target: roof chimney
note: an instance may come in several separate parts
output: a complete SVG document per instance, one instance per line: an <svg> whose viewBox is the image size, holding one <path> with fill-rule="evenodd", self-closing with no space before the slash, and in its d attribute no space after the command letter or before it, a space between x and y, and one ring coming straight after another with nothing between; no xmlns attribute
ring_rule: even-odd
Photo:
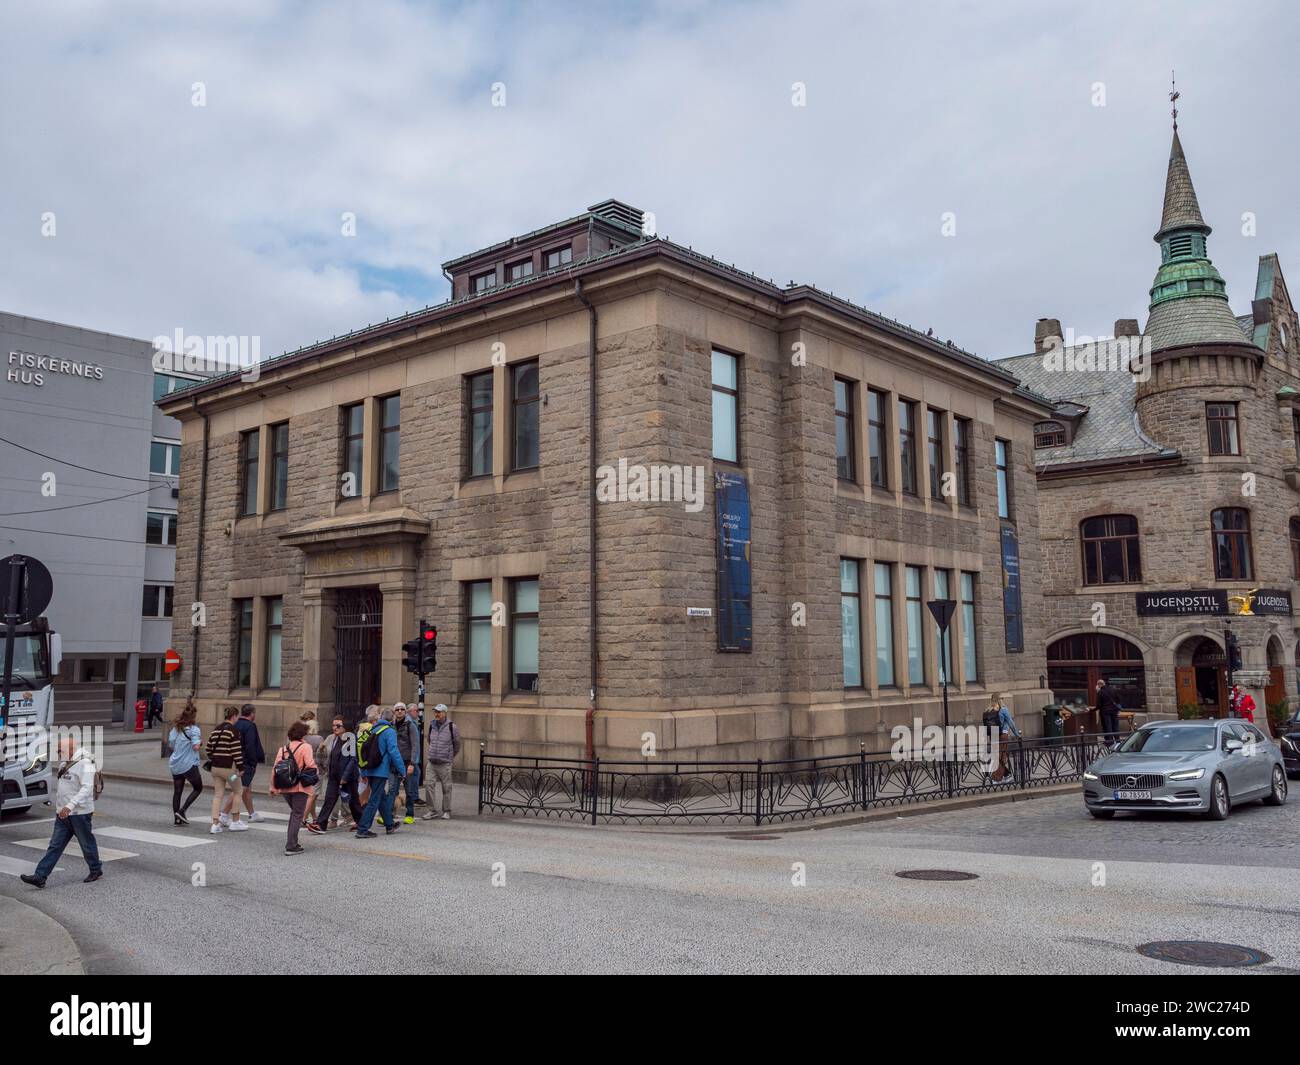
<svg viewBox="0 0 1300 1065"><path fill-rule="evenodd" d="M1059 319L1039 318L1035 327L1035 352L1040 353L1047 351L1052 345L1050 340L1055 339L1059 345L1063 345L1063 336Z"/></svg>
<svg viewBox="0 0 1300 1065"><path fill-rule="evenodd" d="M1117 319L1114 324L1114 330L1113 334L1115 338L1130 337L1136 337L1140 335L1139 325L1137 319Z"/></svg>

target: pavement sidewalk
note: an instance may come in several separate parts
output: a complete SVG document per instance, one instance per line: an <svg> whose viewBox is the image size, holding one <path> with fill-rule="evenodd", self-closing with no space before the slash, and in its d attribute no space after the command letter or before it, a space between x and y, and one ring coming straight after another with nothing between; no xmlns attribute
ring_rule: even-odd
<svg viewBox="0 0 1300 1065"><path fill-rule="evenodd" d="M1080 786L1077 781L1022 790L1016 789L870 809L788 822L753 824L721 824L599 825L595 827L640 833L738 836L771 835L832 828L1014 802L1079 792ZM114 743L104 754L104 779L172 785L167 760L159 756L160 738L157 730ZM477 787L475 781L456 781L453 790L453 816L459 818L477 816ZM523 824L581 827L592 827L583 821L510 816L502 814L483 814L496 820L508 820ZM258 768L253 787L254 795L270 798L269 789L271 770L269 764ZM417 817L425 811L425 807L417 807Z"/></svg>
<svg viewBox="0 0 1300 1065"><path fill-rule="evenodd" d="M84 975L85 971L80 952L70 934L56 921L35 907L0 893L0 974L29 976L44 975Z"/></svg>

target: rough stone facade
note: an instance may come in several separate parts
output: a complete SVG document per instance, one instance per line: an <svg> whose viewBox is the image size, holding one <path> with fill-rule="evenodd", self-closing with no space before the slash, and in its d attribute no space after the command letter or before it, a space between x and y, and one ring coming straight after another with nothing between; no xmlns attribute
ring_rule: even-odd
<svg viewBox="0 0 1300 1065"><path fill-rule="evenodd" d="M175 641L186 661L176 692L191 687L205 723L226 703L252 701L271 737L306 707L325 717L335 709L333 611L341 588L368 586L382 592L382 662L376 695L383 702L414 698L414 680L400 668L401 648L422 616L437 624L439 652L425 702L447 702L467 742L462 761L472 771L480 742L500 753L583 757L590 700L588 541L588 300L597 313L596 464L676 464L704 469L703 507L692 511L682 501L596 504L597 676L592 740L600 757L641 760L648 733L661 759L767 759L888 748L893 724L942 720L934 626L924 617L926 682L907 685L902 565L924 566L928 600L935 567L976 574L978 680L963 679L960 616L955 622L951 718L975 721L992 695L1007 692L1028 733L1040 730L1046 623L1036 580L1023 583L1024 652L1005 650L993 440L1008 440L1022 570L1028 576L1041 567L1031 426L1050 410L1002 370L813 290L777 288L660 240L646 239L566 271L451 304L265 365L256 384L230 378L163 403L185 425ZM740 356L740 464L752 499L753 653L718 652L710 357L714 348ZM540 578L540 681L537 692L506 692L508 625L493 629L492 691L466 691L467 581L491 579L493 602L508 602L510 578ZM864 562L864 647L874 648L873 611L866 609L872 561L895 564L893 611L898 687L844 686L839 575L841 556ZM867 387L916 401L919 496L864 487ZM239 433L260 429L262 479L270 466L268 426L289 422L288 507L237 517ZM953 416L971 419L972 506L926 496L924 415L928 406L943 412L945 468L954 470ZM540 463L536 469L508 472L508 368L533 358L540 368ZM468 478L467 374L493 372L495 468L491 477ZM366 403L366 475L359 498L339 499L340 405ZM376 493L376 398L400 392L400 489ZM854 381L858 484L836 478L834 376ZM237 628L233 600L253 599L252 688L234 688ZM283 596L282 684L264 689L267 598ZM898 485L897 429L891 412L888 456ZM185 604L203 602L207 624L191 628Z"/></svg>
<svg viewBox="0 0 1300 1065"><path fill-rule="evenodd" d="M1250 314L1233 318L1223 282L1207 257L1206 238L1211 231L1201 215L1180 143L1175 133L1162 229L1155 237L1163 250L1139 362L1116 365L1099 358L1081 368L1086 345L1044 351L1043 339L1060 335L1059 321L1039 320L1035 353L998 362L1056 403L1055 427L1070 426L1065 443L1046 436L1035 457L1041 506L1044 605L1049 684L1091 689L1095 676L1129 678L1139 669L1146 680L1144 705L1128 707L1158 715L1227 713L1226 630L1229 625L1241 644L1242 666L1232 679L1255 698L1257 724L1266 725L1266 707L1290 704L1296 695L1297 607L1300 597L1300 349L1296 309L1290 300L1276 255L1261 256ZM1129 516L1137 522L1141 577L1114 566L1120 577L1088 585L1084 559L1083 522L1103 516ZM1237 617L1210 610L1174 616L1138 616L1138 600L1146 593L1190 591L1245 597L1260 589L1277 594L1282 610ZM1219 579L1211 515L1221 507L1245 510L1249 523L1250 570L1247 579ZM1207 404L1232 405L1238 448L1212 448ZM1099 653L1085 664L1067 645L1102 648L1099 635L1126 641L1138 654L1124 664Z"/></svg>

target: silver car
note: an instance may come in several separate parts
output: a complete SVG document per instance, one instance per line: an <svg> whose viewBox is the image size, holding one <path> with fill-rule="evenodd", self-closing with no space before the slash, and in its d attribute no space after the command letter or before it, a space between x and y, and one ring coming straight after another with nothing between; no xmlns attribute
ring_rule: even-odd
<svg viewBox="0 0 1300 1065"><path fill-rule="evenodd" d="M1277 745L1253 724L1240 719L1209 719L1148 723L1128 736L1118 749L1095 760L1083 773L1084 800L1090 815L1109 819L1118 811L1183 811L1200 813L1216 821L1226 819L1233 805L1261 798L1268 805L1283 805L1287 795L1287 777L1281 752Z"/></svg>

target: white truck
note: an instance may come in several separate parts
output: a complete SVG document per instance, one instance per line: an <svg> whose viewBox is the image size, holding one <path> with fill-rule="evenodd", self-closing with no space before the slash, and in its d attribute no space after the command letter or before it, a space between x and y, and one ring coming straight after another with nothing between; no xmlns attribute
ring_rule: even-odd
<svg viewBox="0 0 1300 1065"><path fill-rule="evenodd" d="M35 804L49 801L54 791L50 749L54 709L53 681L58 672L62 654L61 635L50 630L47 619L43 618L16 626L9 707L0 744L0 755L3 759L3 813L24 812ZM8 628L0 621L0 669L3 669L3 641Z"/></svg>

